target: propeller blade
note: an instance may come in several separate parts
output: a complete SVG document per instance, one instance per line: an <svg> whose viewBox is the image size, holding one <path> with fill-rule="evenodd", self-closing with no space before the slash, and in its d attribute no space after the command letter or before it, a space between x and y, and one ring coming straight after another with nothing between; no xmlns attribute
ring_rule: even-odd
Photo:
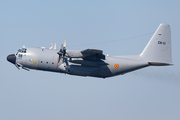
<svg viewBox="0 0 180 120"><path fill-rule="evenodd" d="M64 61L66 64L67 67L69 65L68 62L67 58L64 58Z"/></svg>
<svg viewBox="0 0 180 120"><path fill-rule="evenodd" d="M49 49L53 49L53 44L51 42L51 45Z"/></svg>
<svg viewBox="0 0 180 120"><path fill-rule="evenodd" d="M60 49L61 54L62 53L63 43L62 42Z"/></svg>
<svg viewBox="0 0 180 120"><path fill-rule="evenodd" d="M54 48L52 49L56 49L56 43L54 43Z"/></svg>
<svg viewBox="0 0 180 120"><path fill-rule="evenodd" d="M63 57L65 57L66 51L66 40L64 40L63 53Z"/></svg>
<svg viewBox="0 0 180 120"><path fill-rule="evenodd" d="M64 40L64 48L66 48L66 40Z"/></svg>
<svg viewBox="0 0 180 120"><path fill-rule="evenodd" d="M22 67L24 70L30 71L28 68Z"/></svg>
<svg viewBox="0 0 180 120"><path fill-rule="evenodd" d="M58 63L59 63L61 59L63 54L63 49L62 51L63 46L63 42L60 47L60 49L58 53L57 54L59 55L59 59Z"/></svg>
<svg viewBox="0 0 180 120"><path fill-rule="evenodd" d="M16 64L14 65L20 70L19 66Z"/></svg>

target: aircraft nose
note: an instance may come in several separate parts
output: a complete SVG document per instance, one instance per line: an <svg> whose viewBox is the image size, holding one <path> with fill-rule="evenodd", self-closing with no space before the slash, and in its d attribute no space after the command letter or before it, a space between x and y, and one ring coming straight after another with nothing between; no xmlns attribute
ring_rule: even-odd
<svg viewBox="0 0 180 120"><path fill-rule="evenodd" d="M15 64L16 60L16 56L13 54L11 54L7 56L7 61L11 62L11 63Z"/></svg>

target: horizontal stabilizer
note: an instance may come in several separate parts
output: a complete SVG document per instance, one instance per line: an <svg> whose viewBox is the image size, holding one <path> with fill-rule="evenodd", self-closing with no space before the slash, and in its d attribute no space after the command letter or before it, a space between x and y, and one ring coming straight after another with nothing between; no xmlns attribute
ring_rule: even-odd
<svg viewBox="0 0 180 120"><path fill-rule="evenodd" d="M154 66L165 66L172 65L174 64L162 63L153 62L149 62L148 61L149 65Z"/></svg>

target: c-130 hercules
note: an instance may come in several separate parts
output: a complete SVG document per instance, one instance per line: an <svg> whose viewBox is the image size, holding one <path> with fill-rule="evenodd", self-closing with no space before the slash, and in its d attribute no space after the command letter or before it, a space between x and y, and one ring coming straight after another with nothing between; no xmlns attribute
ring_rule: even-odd
<svg viewBox="0 0 180 120"><path fill-rule="evenodd" d="M122 75L129 72L146 67L151 66L163 66L172 65L171 41L171 32L169 24L160 24L156 31L143 51L140 55L128 56L114 56L112 57L104 55L102 50L92 49L87 49L82 51L78 50L66 50L66 41L64 41L64 44L61 44L60 51L56 50L56 44L49 49L45 49L44 47L38 48L27 47L23 46L23 48L18 50L17 54L12 54L7 57L7 60L15 65L19 70L19 67L29 71L29 69L48 71L68 74L72 75L87 76L103 78L110 77L118 75Z"/></svg>

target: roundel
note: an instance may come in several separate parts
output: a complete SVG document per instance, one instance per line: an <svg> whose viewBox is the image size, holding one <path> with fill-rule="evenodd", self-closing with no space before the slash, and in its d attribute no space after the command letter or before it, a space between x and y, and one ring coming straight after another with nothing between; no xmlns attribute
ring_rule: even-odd
<svg viewBox="0 0 180 120"><path fill-rule="evenodd" d="M119 65L117 64L114 65L115 68L119 68Z"/></svg>

